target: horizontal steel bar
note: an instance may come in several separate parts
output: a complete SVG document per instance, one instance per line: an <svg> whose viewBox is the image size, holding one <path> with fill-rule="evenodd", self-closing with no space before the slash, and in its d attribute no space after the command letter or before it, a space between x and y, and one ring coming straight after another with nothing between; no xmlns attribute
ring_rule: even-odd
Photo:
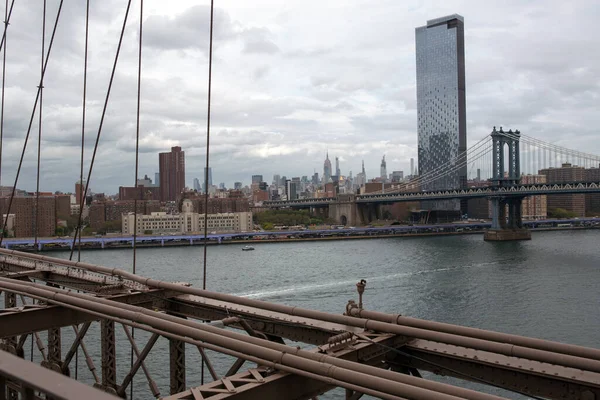
<svg viewBox="0 0 600 400"><path fill-rule="evenodd" d="M0 351L0 375L25 387L33 389L56 399L63 399L68 400L75 399L98 400L115 400L118 398L103 392L33 363L27 361L3 351Z"/></svg>

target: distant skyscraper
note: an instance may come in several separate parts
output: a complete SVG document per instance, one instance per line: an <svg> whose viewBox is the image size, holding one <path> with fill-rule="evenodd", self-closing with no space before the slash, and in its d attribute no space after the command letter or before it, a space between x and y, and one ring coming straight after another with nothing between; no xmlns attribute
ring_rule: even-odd
<svg viewBox="0 0 600 400"><path fill-rule="evenodd" d="M312 184L317 185L319 182L319 176L317 172L315 172L312 177Z"/></svg>
<svg viewBox="0 0 600 400"><path fill-rule="evenodd" d="M438 167L457 159L466 149L466 121L464 37L464 22L462 16L456 14L427 21L427 25L416 28L416 64L417 86L418 140L418 171L423 176ZM428 190L458 188L466 185L466 165L447 175L444 179L439 179L424 185L422 189ZM453 200L434 203L430 208L460 210L460 201Z"/></svg>
<svg viewBox="0 0 600 400"><path fill-rule="evenodd" d="M331 178L332 167L328 155L328 151L326 155L326 159L324 162L324 168L323 183L325 184L329 182Z"/></svg>
<svg viewBox="0 0 600 400"><path fill-rule="evenodd" d="M380 168L380 178L384 181L388 180L387 179L387 165L385 159L385 155L383 155Z"/></svg>
<svg viewBox="0 0 600 400"><path fill-rule="evenodd" d="M336 174L339 178L341 175L341 173L339 165L339 158L337 157L335 157L336 173Z"/></svg>
<svg viewBox="0 0 600 400"><path fill-rule="evenodd" d="M154 184L155 186L159 186L160 184L160 175L157 171L155 174Z"/></svg>
<svg viewBox="0 0 600 400"><path fill-rule="evenodd" d="M280 184L280 179L281 179L279 174L275 174L273 177L273 179L272 183L275 185L279 186Z"/></svg>
<svg viewBox="0 0 600 400"><path fill-rule="evenodd" d="M185 188L185 152L181 150L181 147L176 146L171 148L171 152L165 153L159 153L160 194L161 201L175 201Z"/></svg>
<svg viewBox="0 0 600 400"><path fill-rule="evenodd" d="M194 190L197 192L201 192L201 186L200 182L198 178L194 178L193 183Z"/></svg>
<svg viewBox="0 0 600 400"><path fill-rule="evenodd" d="M410 175L413 176L415 175L414 162L414 158L411 158L410 161L410 171L411 171Z"/></svg>
<svg viewBox="0 0 600 400"><path fill-rule="evenodd" d="M77 181L75 184L75 190L76 204L80 204L85 203L85 199L84 198L85 196L83 192L84 192L87 182L88 181L85 180L81 181Z"/></svg>
<svg viewBox="0 0 600 400"><path fill-rule="evenodd" d="M252 175L252 184L258 184L263 181L263 176L261 175Z"/></svg>
<svg viewBox="0 0 600 400"><path fill-rule="evenodd" d="M208 167L208 178L206 178L206 174L207 170L205 166L204 169L204 174L202 178L201 179L201 185L203 189L205 185L205 180L207 179L209 188L213 185L212 174L212 167Z"/></svg>
<svg viewBox="0 0 600 400"><path fill-rule="evenodd" d="M242 188L242 182L235 182L234 185L234 189L237 190L241 190Z"/></svg>
<svg viewBox="0 0 600 400"><path fill-rule="evenodd" d="M297 191L297 181L287 180L286 183L286 195L288 200L294 200L298 198Z"/></svg>

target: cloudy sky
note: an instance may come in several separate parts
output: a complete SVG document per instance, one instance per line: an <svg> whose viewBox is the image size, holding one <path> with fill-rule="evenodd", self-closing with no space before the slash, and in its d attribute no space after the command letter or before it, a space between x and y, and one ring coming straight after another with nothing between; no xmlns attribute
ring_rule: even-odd
<svg viewBox="0 0 600 400"><path fill-rule="evenodd" d="M249 182L252 174L262 174L269 183L275 173L290 177L322 173L325 152L340 157L342 174L359 172L362 158L370 178L378 174L380 159L385 152L389 170L409 170L409 158L417 156L414 28L434 18L456 12L465 17L468 141L475 144L495 125L520 129L523 133L572 148L600 154L600 8L597 1L503 1L291 0L216 0L211 143L210 157L214 183ZM158 173L158 153L179 144L186 152L186 181L190 187L195 176L201 178L205 159L209 15L209 1L145 0L140 153L140 175ZM65 0L44 84L41 191L72 191L79 174L81 130L85 1ZM4 128L1 185L12 185L25 138L39 81L42 22L41 0L17 0L8 31ZM115 193L120 185L134 185L136 84L139 1L133 1L91 181L93 191ZM91 11L85 161L88 170L127 0L92 1ZM38 124L35 116L18 187L35 190ZM50 37L59 0L48 0L46 46Z"/></svg>

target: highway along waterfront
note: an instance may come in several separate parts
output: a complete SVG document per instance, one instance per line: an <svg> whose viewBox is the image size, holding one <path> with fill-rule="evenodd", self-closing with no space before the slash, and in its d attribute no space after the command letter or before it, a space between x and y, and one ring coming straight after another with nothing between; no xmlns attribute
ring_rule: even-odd
<svg viewBox="0 0 600 400"><path fill-rule="evenodd" d="M484 242L480 235L456 235L428 237L391 238L376 240L326 241L253 244L255 251L242 251L242 245L213 246L208 249L208 270L207 287L212 290L342 314L348 299L356 299L356 282L366 278L367 284L363 301L367 309L511 333L600 348L600 253L598 249L600 230L584 230L536 232L533 240L520 242ZM163 280L191 283L195 287L202 287L202 246L183 246L179 247L150 248L137 252L137 273ZM108 250L102 251L82 251L82 261L131 270L132 250ZM168 345L160 341L147 361L150 370L162 373L154 376L160 386L168 385L168 368L161 368L168 356ZM460 383L465 386L515 399L528 398L513 393L480 386L474 383ZM152 398L147 385L142 378L136 380L136 398ZM199 365L188 364L188 385L199 384ZM321 397L327 399L343 399L343 391L337 390ZM86 343L92 354L99 354L99 344L90 339ZM129 351L118 353L122 365L129 365ZM230 364L222 362L217 367L221 375ZM52 256L67 258L68 252L53 252ZM436 377L440 381L456 383L449 378ZM136 331L141 339L145 333ZM80 355L80 364L86 360ZM80 377L87 372L82 369Z"/></svg>
<svg viewBox="0 0 600 400"><path fill-rule="evenodd" d="M224 233L211 232L208 236L208 244L237 244L250 241L262 243L269 242L295 241L334 240L401 237L410 236L432 236L466 234L481 234L491 226L490 222L475 220L447 224L431 225L398 225L357 227L339 226L332 226L325 229L306 229L302 227L292 227L283 230ZM22 251L52 251L68 249L73 245L73 239L69 237L39 238L36 247L34 238L19 238L5 239L2 244L7 248ZM138 235L136 239L136 247L159 247L200 245L204 243L204 235L199 233L193 234L176 234L172 233L161 235ZM574 229L600 229L600 218L577 218L569 220L561 219L530 221L524 223L525 227L534 231ZM85 237L81 238L81 249L104 249L131 248L133 244L133 236L117 234L103 236Z"/></svg>

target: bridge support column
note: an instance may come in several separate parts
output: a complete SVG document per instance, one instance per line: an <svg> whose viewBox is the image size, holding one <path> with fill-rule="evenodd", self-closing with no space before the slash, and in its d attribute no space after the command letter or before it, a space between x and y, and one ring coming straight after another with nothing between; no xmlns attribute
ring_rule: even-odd
<svg viewBox="0 0 600 400"><path fill-rule="evenodd" d="M102 377L100 385L94 383L94 386L109 393L116 395L117 393L116 353L115 332L115 325L114 321L105 320L101 320L101 363Z"/></svg>
<svg viewBox="0 0 600 400"><path fill-rule="evenodd" d="M49 369L67 376L70 376L70 372L67 365L63 368L62 356L61 355L62 351L61 328L52 328L48 330L47 342L48 356L47 361L42 361L41 365Z"/></svg>
<svg viewBox="0 0 600 400"><path fill-rule="evenodd" d="M0 344L0 350L2 350L18 356L23 357L23 355L17 355L17 336L13 337L4 338ZM5 308L17 308L17 298L15 293L6 292L4 293L5 297L4 300Z"/></svg>
<svg viewBox="0 0 600 400"><path fill-rule="evenodd" d="M522 222L522 213L521 209L522 203L522 198L503 198L495 197L491 199L492 223L491 227L484 235L484 240L489 241L502 241L525 240L531 240L531 231L524 228Z"/></svg>
<svg viewBox="0 0 600 400"><path fill-rule="evenodd" d="M531 240L531 232L523 227L522 222L521 210L523 197L515 196L495 196L490 198L491 203L492 221L491 229L485 232L483 240L490 241ZM498 130L494 127L491 135L493 144L492 149L493 171L492 182L499 187L514 187L520 183L520 169L519 146L520 132ZM508 160L505 160L504 147L508 145ZM508 166L508 172L504 168Z"/></svg>
<svg viewBox="0 0 600 400"><path fill-rule="evenodd" d="M178 340L169 339L170 367L170 394L173 395L185 391L186 387L185 353L185 343Z"/></svg>

